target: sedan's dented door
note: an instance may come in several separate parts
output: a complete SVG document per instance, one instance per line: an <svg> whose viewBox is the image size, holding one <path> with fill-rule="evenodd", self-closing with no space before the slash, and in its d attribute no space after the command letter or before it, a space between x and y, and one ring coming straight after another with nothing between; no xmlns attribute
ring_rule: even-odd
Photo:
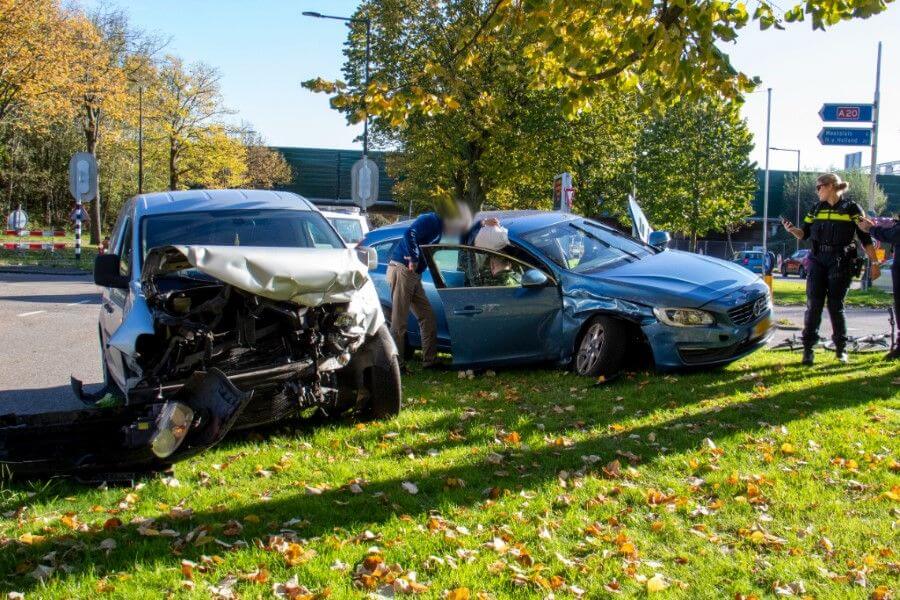
<svg viewBox="0 0 900 600"><path fill-rule="evenodd" d="M545 285L527 286L522 284L522 276L533 267L504 254L466 246L438 245L423 248L442 303L448 325L454 364L475 365L522 363L558 358L560 352L562 300L556 282L547 277Z"/></svg>

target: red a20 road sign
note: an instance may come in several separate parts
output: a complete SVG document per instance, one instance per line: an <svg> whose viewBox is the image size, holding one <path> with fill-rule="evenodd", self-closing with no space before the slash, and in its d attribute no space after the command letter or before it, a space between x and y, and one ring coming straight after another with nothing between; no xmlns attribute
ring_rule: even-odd
<svg viewBox="0 0 900 600"><path fill-rule="evenodd" d="M824 104L818 113L823 121L865 122L871 122L873 119L873 104L834 104Z"/></svg>

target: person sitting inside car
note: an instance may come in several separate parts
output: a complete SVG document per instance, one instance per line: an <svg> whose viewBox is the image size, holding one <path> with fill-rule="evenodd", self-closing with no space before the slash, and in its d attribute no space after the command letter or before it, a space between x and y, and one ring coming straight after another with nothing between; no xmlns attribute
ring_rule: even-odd
<svg viewBox="0 0 900 600"><path fill-rule="evenodd" d="M487 262L487 270L482 279L482 285L490 287L518 287L521 283L520 278L520 274L515 271L513 263L510 259L500 256L492 255Z"/></svg>
<svg viewBox="0 0 900 600"><path fill-rule="evenodd" d="M479 255L476 260L477 264L474 285L488 287L516 287L520 285L521 275L517 272L513 261L506 257L493 254L488 255ZM501 251L509 245L508 231L498 223L484 223L475 238L474 243L475 247L494 251Z"/></svg>

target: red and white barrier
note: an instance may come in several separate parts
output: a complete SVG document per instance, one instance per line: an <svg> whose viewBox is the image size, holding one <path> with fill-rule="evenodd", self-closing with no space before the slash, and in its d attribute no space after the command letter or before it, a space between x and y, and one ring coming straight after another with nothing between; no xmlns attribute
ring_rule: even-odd
<svg viewBox="0 0 900 600"><path fill-rule="evenodd" d="M8 250L57 250L71 248L72 245L64 243L51 243L29 242L4 242L2 245L3 249Z"/></svg>
<svg viewBox="0 0 900 600"><path fill-rule="evenodd" d="M64 237L67 233L63 230L14 230L6 229L4 231L4 235L11 236L18 236L23 237L27 236L36 237Z"/></svg>

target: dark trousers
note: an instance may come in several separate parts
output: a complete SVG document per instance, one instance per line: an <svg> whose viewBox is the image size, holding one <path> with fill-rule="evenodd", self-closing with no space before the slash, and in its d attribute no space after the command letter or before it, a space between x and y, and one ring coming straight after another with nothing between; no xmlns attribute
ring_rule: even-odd
<svg viewBox="0 0 900 600"><path fill-rule="evenodd" d="M894 309L894 316L895 326L898 330L898 340L900 340L900 264L897 260L898 256L895 256L893 265L891 271L893 291Z"/></svg>
<svg viewBox="0 0 900 600"><path fill-rule="evenodd" d="M846 347L847 335L846 322L844 312L844 301L852 279L849 260L840 260L838 255L822 254L811 259L806 281L807 304L802 335L803 345L807 348L813 347L819 339L818 331L821 321L823 308L827 304L833 331L832 339L838 352Z"/></svg>

